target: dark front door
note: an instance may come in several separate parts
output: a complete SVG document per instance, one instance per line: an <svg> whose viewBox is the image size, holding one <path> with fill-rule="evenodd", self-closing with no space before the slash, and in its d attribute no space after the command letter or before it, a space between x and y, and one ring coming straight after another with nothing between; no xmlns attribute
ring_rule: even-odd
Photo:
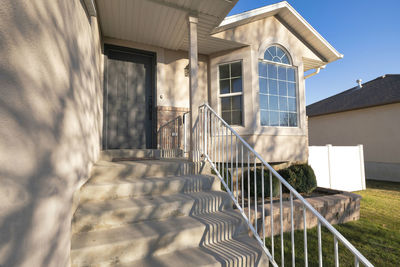
<svg viewBox="0 0 400 267"><path fill-rule="evenodd" d="M153 104L155 55L152 53L119 47L115 46L105 45L106 65L105 69L104 94L104 140L103 145L104 149L153 148L155 139L153 135L153 125L155 120L153 112Z"/></svg>

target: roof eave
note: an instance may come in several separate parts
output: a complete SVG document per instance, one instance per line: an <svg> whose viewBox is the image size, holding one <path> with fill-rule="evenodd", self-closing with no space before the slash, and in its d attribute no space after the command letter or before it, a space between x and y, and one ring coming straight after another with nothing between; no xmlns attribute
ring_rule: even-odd
<svg viewBox="0 0 400 267"><path fill-rule="evenodd" d="M328 49L329 53L319 53L323 56L321 59L327 63L330 63L339 59L343 58L343 54L340 53L325 39L286 1L282 1L277 3L241 13L227 17L222 21L220 25L213 30L212 33L213 34L232 28L249 23L253 21L261 19L272 16L279 16L281 20L285 19L279 15L285 11L287 11L296 18L296 22L302 27L309 31L314 37L317 40Z"/></svg>

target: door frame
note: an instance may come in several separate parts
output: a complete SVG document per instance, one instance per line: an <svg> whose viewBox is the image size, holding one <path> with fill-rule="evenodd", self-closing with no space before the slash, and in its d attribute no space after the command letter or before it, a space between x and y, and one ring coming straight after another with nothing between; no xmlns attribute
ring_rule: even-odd
<svg viewBox="0 0 400 267"><path fill-rule="evenodd" d="M153 149L157 148L157 117L156 100L157 85L156 81L157 65L157 54L154 52L136 49L134 48L119 46L105 43L103 48L104 54L103 89L103 113L102 146L102 150L107 150L107 130L108 126L107 121L108 89L107 87L108 83L108 79L107 75L108 71L107 67L108 65L108 56L110 50L126 53L142 56L150 58L151 62L151 102L150 100L151 108L151 144L149 148Z"/></svg>

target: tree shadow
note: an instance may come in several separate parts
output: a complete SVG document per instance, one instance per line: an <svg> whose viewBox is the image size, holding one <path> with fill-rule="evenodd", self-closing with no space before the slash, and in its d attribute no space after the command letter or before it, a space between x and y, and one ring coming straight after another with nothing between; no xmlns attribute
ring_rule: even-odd
<svg viewBox="0 0 400 267"><path fill-rule="evenodd" d="M55 2L54 3L7 1L3 5L5 15L1 16L0 49L2 56L0 62L0 85L2 83L0 105L1 137L0 174L2 182L1 196L2 202L0 220L0 266L68 266L69 257L72 196L75 190L87 179L90 165L97 159L100 147L102 105L101 68L101 51L96 20L91 26L79 1Z"/></svg>

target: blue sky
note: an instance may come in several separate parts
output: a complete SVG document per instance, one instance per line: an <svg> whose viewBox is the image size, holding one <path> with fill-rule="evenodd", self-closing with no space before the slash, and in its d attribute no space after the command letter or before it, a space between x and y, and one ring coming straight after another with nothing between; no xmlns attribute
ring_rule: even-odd
<svg viewBox="0 0 400 267"><path fill-rule="evenodd" d="M344 54L344 58L330 64L318 74L306 80L306 102L310 104L355 86L356 79L360 78L365 82L386 74L400 73L400 0L346 0L325 1L319 0L287 0L291 5L330 43L341 53ZM229 15L240 13L249 10L278 2L270 0L240 0L232 10Z"/></svg>

